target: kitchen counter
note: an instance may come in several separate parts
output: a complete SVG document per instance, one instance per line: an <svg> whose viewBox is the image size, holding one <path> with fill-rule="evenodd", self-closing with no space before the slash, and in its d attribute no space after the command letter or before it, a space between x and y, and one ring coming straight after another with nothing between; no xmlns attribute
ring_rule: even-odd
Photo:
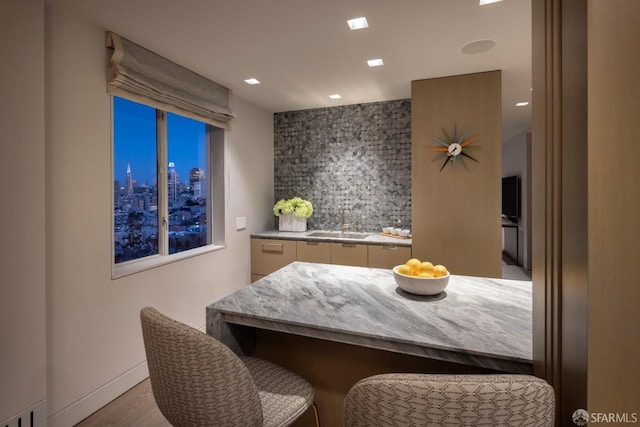
<svg viewBox="0 0 640 427"><path fill-rule="evenodd" d="M332 232L336 235L329 237L322 237L310 236L314 233L320 232L322 230L310 230L303 232L285 232L274 230L250 234L252 238L278 239L281 240L296 240L326 242L339 242L365 244L407 246L411 246L412 243L410 238L404 239L386 236L377 233L365 233L370 234L365 238L350 238L341 236L340 231ZM360 234L366 234L364 233L357 233Z"/></svg>
<svg viewBox="0 0 640 427"><path fill-rule="evenodd" d="M212 304L207 307L207 333L221 340L237 353L251 352L251 330L257 328L316 338L507 372L520 373L532 373L532 301L531 282L452 275L445 292L429 298L406 293L397 287L391 270L309 263L295 262Z"/></svg>

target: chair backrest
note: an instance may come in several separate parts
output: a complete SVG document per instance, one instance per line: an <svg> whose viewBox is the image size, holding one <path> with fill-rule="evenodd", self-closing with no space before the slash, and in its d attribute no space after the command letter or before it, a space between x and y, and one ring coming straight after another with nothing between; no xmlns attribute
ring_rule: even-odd
<svg viewBox="0 0 640 427"><path fill-rule="evenodd" d="M227 347L212 337L196 329L165 316L152 307L145 307L140 312L143 336L153 393L157 404L163 414L173 426L262 426L262 410L257 387L243 362Z"/></svg>
<svg viewBox="0 0 640 427"><path fill-rule="evenodd" d="M555 399L553 388L546 382L536 377L525 375L454 375L432 374L384 374L363 379L352 387L346 397L344 406L343 425L347 427L366 427L399 425L406 426L475 426L479 425L494 426L554 426Z"/></svg>

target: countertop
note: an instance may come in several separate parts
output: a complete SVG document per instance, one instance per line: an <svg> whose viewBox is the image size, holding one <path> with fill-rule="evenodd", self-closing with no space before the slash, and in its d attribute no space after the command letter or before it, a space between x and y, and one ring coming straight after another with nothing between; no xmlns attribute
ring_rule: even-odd
<svg viewBox="0 0 640 427"><path fill-rule="evenodd" d="M444 293L431 297L416 296L406 293L397 287L391 270L299 262L295 262L206 307L207 309L207 333L223 341L237 352L242 352L244 338L239 336L235 324L278 331L487 368L505 372L530 373L532 369L532 301L531 282L452 275Z"/></svg>
<svg viewBox="0 0 640 427"><path fill-rule="evenodd" d="M320 237L310 236L314 233L321 232L321 230L310 230L303 232L285 232L273 230L250 234L252 238L260 238L286 240L320 241L323 242L339 242L365 244L407 246L411 246L412 242L410 238L403 239L392 237L384 236L379 233L370 232L366 238L351 238L343 237L339 231L331 232L334 235L330 237Z"/></svg>

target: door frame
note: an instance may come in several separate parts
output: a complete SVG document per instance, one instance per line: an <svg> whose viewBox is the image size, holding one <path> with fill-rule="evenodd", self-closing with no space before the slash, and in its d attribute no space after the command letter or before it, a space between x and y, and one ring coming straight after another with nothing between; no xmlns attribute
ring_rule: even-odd
<svg viewBox="0 0 640 427"><path fill-rule="evenodd" d="M532 124L532 270L533 292L533 348L534 374L545 379L554 387L556 394L556 425L570 425L573 411L587 407L587 324L588 289L587 264L588 259L587 229L587 3L583 0L532 0L532 78L533 82Z"/></svg>

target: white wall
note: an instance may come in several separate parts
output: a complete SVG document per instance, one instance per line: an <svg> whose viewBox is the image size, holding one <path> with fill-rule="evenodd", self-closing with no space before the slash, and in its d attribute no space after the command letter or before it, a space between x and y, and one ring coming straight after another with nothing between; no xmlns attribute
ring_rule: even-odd
<svg viewBox="0 0 640 427"><path fill-rule="evenodd" d="M45 191L44 28L44 0L3 0L0 4L0 92L1 96L0 113L0 181L3 189L0 216L2 251L0 258L0 423L4 426L10 419L35 406L46 405L45 312ZM14 417L10 424L18 423Z"/></svg>
<svg viewBox="0 0 640 427"><path fill-rule="evenodd" d="M519 176L521 180L521 217L518 224L518 242L519 248L516 252L516 239L514 229L503 229L503 249L515 259L517 252L520 264L527 268L531 269L530 258L527 248L527 242L529 237L526 232L529 219L527 214L528 208L528 201L530 197L527 193L528 182L527 159L527 132L524 132L502 145L502 177L511 176Z"/></svg>
<svg viewBox="0 0 640 427"><path fill-rule="evenodd" d="M152 305L168 315L197 327L205 325L205 306L249 283L249 232L266 227L272 217L273 189L273 115L239 98L233 100L236 116L229 138L226 249L181 261L115 280L111 280L111 186L110 98L106 93L105 77L108 54L104 44L105 29L98 26L53 3L49 10L47 33L47 148L46 157L47 225L47 310L49 422L51 426L71 426L111 400L147 375L138 311L144 306ZM249 230L235 231L235 216L247 216Z"/></svg>

